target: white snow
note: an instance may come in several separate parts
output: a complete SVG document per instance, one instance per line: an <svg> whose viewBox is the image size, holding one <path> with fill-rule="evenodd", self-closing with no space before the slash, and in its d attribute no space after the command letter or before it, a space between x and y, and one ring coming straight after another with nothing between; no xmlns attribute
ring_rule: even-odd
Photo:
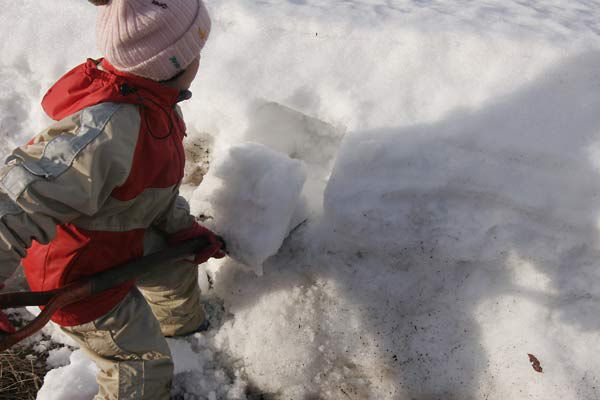
<svg viewBox="0 0 600 400"><path fill-rule="evenodd" d="M46 361L47 366L53 368L64 367L70 363L70 358L72 351L67 347L61 347L61 348L50 350L48 357Z"/></svg>
<svg viewBox="0 0 600 400"><path fill-rule="evenodd" d="M380 0L292 0L286 1L210 0L206 2L214 20L212 37L204 51L192 101L182 105L191 137L213 136L211 174L190 198L193 209L211 211L216 230L237 228L234 251L263 262L263 277L230 260L209 262L201 280L208 302L225 303L209 334L169 342L176 360L175 392L191 399L243 399L247 393L269 393L278 399L551 399L594 399L599 397L600 299L600 112L600 2L591 0L386 1ZM83 1L42 2L25 0L4 5L0 14L0 52L0 151L5 152L47 124L38 103L47 87L67 69L95 53L93 36L94 8ZM92 365L76 350L69 365L50 372L38 399L74 399L71 388L78 386L89 397L95 390ZM267 259L278 243L266 239L264 248L251 247L264 238L282 236L269 228L278 215L277 228L310 219L291 234L277 254ZM308 176L296 209L275 207L298 198L301 161ZM246 180L249 172L280 177L263 182ZM540 359L543 375L532 370L527 353ZM266 149L240 143L259 142ZM242 215L239 204L251 205Z"/></svg>
<svg viewBox="0 0 600 400"><path fill-rule="evenodd" d="M306 177L302 163L259 144L249 143L231 147L226 156L213 166L201 185L194 195L208 203L209 207L203 208L195 202L192 212L212 216L216 222L215 231L222 235L227 244L227 250L233 258L253 268L258 274L262 276L262 265L265 260L276 253L283 241L292 221Z"/></svg>
<svg viewBox="0 0 600 400"><path fill-rule="evenodd" d="M88 358L82 350L77 350L70 355L70 365L57 368L49 371L44 380L44 384L38 394L38 399L51 400L89 400L98 392L98 386L95 378L98 370L94 363Z"/></svg>
<svg viewBox="0 0 600 400"><path fill-rule="evenodd" d="M219 366L220 361L212 343L212 339L202 334L195 334L189 339L167 339L175 365L174 393L182 396L186 399L209 398L246 400L245 391L247 383L238 373L233 376Z"/></svg>

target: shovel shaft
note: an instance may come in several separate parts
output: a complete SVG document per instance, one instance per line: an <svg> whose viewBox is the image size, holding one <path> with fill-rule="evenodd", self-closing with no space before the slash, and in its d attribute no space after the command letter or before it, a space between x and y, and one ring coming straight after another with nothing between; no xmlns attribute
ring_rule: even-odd
<svg viewBox="0 0 600 400"><path fill-rule="evenodd" d="M12 334L0 333L0 352L7 350L24 339L34 334L43 328L49 321L54 313L64 306L80 300L91 295L91 287L89 282L67 285L68 290L60 293L49 300L42 311L34 320L18 331Z"/></svg>
<svg viewBox="0 0 600 400"><path fill-rule="evenodd" d="M0 309L29 306L44 306L43 311L30 323L15 333L10 334L0 333L0 351L4 351L24 339L34 334L46 325L54 313L66 306L82 300L92 295L109 289L137 278L148 273L157 272L168 263L183 259L194 255L210 243L204 238L199 238L187 241L180 244L90 276L55 290L43 292L17 292L0 294Z"/></svg>
<svg viewBox="0 0 600 400"><path fill-rule="evenodd" d="M91 283L92 294L98 293L137 278L143 275L159 271L162 268L164 268L164 264L186 258L195 254L203 248L209 245L209 242L203 238L188 240L177 246L142 257L136 260L120 266L95 274L88 278Z"/></svg>

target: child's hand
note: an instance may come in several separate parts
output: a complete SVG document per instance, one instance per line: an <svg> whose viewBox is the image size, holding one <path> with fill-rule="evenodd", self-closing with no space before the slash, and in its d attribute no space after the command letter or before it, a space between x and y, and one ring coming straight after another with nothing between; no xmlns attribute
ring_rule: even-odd
<svg viewBox="0 0 600 400"><path fill-rule="evenodd" d="M170 246L192 239L199 238L204 238L210 243L207 247L201 250L194 256L194 264L202 264L212 257L213 258L222 258L226 255L225 250L225 243L223 239L208 229L195 222L190 228L184 230L171 235L168 240Z"/></svg>

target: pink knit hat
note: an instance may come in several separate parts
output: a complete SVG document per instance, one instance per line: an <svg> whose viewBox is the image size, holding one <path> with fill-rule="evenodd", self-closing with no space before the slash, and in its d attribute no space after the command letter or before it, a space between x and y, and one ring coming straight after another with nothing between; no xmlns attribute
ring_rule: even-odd
<svg viewBox="0 0 600 400"><path fill-rule="evenodd" d="M167 80L187 68L192 61L198 57L209 36L211 25L210 18L202 0L89 0L94 4L101 5L97 21L97 46L107 60L119 70L158 81Z"/></svg>

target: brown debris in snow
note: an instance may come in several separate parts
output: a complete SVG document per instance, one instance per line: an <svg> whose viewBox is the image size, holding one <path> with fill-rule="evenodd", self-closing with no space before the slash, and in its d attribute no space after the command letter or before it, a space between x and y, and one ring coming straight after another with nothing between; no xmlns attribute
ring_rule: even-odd
<svg viewBox="0 0 600 400"><path fill-rule="evenodd" d="M529 358L529 360L531 363L533 368L536 372L541 373L543 372L543 368L542 368L539 360L534 355L530 354L528 354Z"/></svg>

